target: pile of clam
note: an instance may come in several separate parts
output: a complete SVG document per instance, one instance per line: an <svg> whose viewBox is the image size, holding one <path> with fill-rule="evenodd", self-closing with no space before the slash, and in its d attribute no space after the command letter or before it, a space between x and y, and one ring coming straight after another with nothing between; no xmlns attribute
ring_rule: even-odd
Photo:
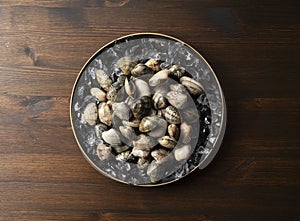
<svg viewBox="0 0 300 221"><path fill-rule="evenodd" d="M192 131L193 124L199 124L199 113L193 101L203 92L203 88L199 82L195 80L186 72L185 68L177 65L173 65L168 68L161 69L160 62L156 60L152 59L145 61L139 61L129 57L123 57L117 62L117 66L120 71L119 75L114 77L101 70L96 70L96 77L100 87L94 87L90 89L90 94L96 98L97 102L92 103L88 103L84 110L83 119L90 125L95 127L95 134L104 142L97 146L97 155L102 162L114 158L119 161L135 163L139 170L144 170L152 182L156 182L165 171L157 172L160 165L168 164L172 161L184 163L191 155L193 151L192 140L197 138L199 131Z"/></svg>

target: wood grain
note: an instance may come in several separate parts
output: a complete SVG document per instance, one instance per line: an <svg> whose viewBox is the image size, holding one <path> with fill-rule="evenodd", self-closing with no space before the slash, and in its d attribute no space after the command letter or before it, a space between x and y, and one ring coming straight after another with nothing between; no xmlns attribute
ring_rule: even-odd
<svg viewBox="0 0 300 221"><path fill-rule="evenodd" d="M300 38L299 2L294 0L281 1L277 0L248 1L226 0L172 0L153 1L145 0L54 0L1 0L0 5L0 205L0 220L192 220L300 220L299 200L300 192L299 160L300 154L299 124L300 120L299 76ZM214 161L204 170L200 170L173 184L156 188L137 188L117 183L96 172L85 160L75 142L69 119L69 101L73 84L82 66L97 49L115 38L135 32L159 32L175 36L188 43L204 55L216 72L225 94L228 112L228 124L223 144Z"/></svg>

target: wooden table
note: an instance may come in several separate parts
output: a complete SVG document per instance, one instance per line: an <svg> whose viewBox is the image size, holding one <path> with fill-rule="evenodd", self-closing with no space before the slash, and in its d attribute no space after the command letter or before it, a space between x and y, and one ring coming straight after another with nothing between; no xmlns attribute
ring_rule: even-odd
<svg viewBox="0 0 300 221"><path fill-rule="evenodd" d="M299 72L300 38L299 2L290 0L283 1L275 0L246 1L230 0L159 0L109 0L58 0L54 1L40 0L0 0L0 201L0 220L194 220L300 220L300 178L299 174L300 160L300 124L300 76ZM151 31L172 35L188 43L201 52L213 67L223 88L228 107L228 124L223 144L213 162L203 171L198 170L184 179L170 185L154 188L133 187L118 183L101 175L88 164L79 150L72 132L69 117L69 101L73 84L82 66L97 49L115 38L131 33Z"/></svg>

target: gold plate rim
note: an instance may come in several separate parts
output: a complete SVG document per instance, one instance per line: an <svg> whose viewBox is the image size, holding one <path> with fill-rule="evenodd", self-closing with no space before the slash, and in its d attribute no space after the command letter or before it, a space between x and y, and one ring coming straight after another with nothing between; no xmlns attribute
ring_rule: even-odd
<svg viewBox="0 0 300 221"><path fill-rule="evenodd" d="M72 130L74 136L78 146L86 160L88 161L91 166L103 175L108 178L116 181L122 183L126 184L130 186L149 187L153 187L166 185L177 181L185 177L193 172L197 169L209 159L210 153L208 153L202 161L190 171L182 177L167 182L156 184L131 184L108 175L102 171L99 167L95 165L93 161L87 156L77 138L74 127L72 117L72 103L75 89L77 85L79 79L82 73L86 67L95 56L102 50L111 44L115 42L126 38L131 37L142 35L151 35L163 37L179 42L186 46L195 52L206 64L210 70L214 77L216 81L220 92L222 103L222 115L220 127L220 130L217 136L211 149L212 150L214 149L218 141L221 143L218 139L223 139L224 134L220 137L221 132L224 126L226 126L225 117L226 119L226 108L224 95L218 79L214 71L210 65L207 61L198 51L188 44L181 40L175 37L168 35L160 33L152 32L138 32L119 37L107 43L95 52L85 63L82 67L76 78L75 82L72 89L70 100L70 104L69 108L70 108L69 114Z"/></svg>

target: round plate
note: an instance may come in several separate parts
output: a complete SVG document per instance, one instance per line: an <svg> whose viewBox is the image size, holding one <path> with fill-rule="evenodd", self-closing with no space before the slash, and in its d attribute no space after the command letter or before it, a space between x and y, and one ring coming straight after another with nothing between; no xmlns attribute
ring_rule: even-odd
<svg viewBox="0 0 300 221"><path fill-rule="evenodd" d="M87 62L81 70L77 78L73 88L70 104L70 115L72 127L78 145L83 154L90 164L97 170L106 176L123 183L140 186L154 186L161 185L173 182L189 174L197 168L203 169L212 161L220 146L225 132L226 118L226 109L224 97L218 81L212 69L203 57L193 48L180 40L170 36L154 33L138 33L119 38L107 44L97 51ZM135 57L142 61L146 61L151 58L161 61L161 68L167 68L174 64L184 67L189 74L196 80L202 84L205 93L195 99L195 105L200 113L199 122L193 127L193 131L197 131L197 136L192 149L192 153L188 159L182 161L178 164L166 163L162 173L155 179L150 179L147 173L147 169L138 169L136 162L124 161L119 161L112 157L107 160L100 160L97 155L97 148L98 144L103 143L102 139L96 135L95 126L88 125L83 118L83 112L88 103L96 103L95 97L91 96L90 91L92 87L100 87L96 79L96 71L100 69L111 75L112 78L116 78L121 73L116 64L118 60L125 56Z"/></svg>

